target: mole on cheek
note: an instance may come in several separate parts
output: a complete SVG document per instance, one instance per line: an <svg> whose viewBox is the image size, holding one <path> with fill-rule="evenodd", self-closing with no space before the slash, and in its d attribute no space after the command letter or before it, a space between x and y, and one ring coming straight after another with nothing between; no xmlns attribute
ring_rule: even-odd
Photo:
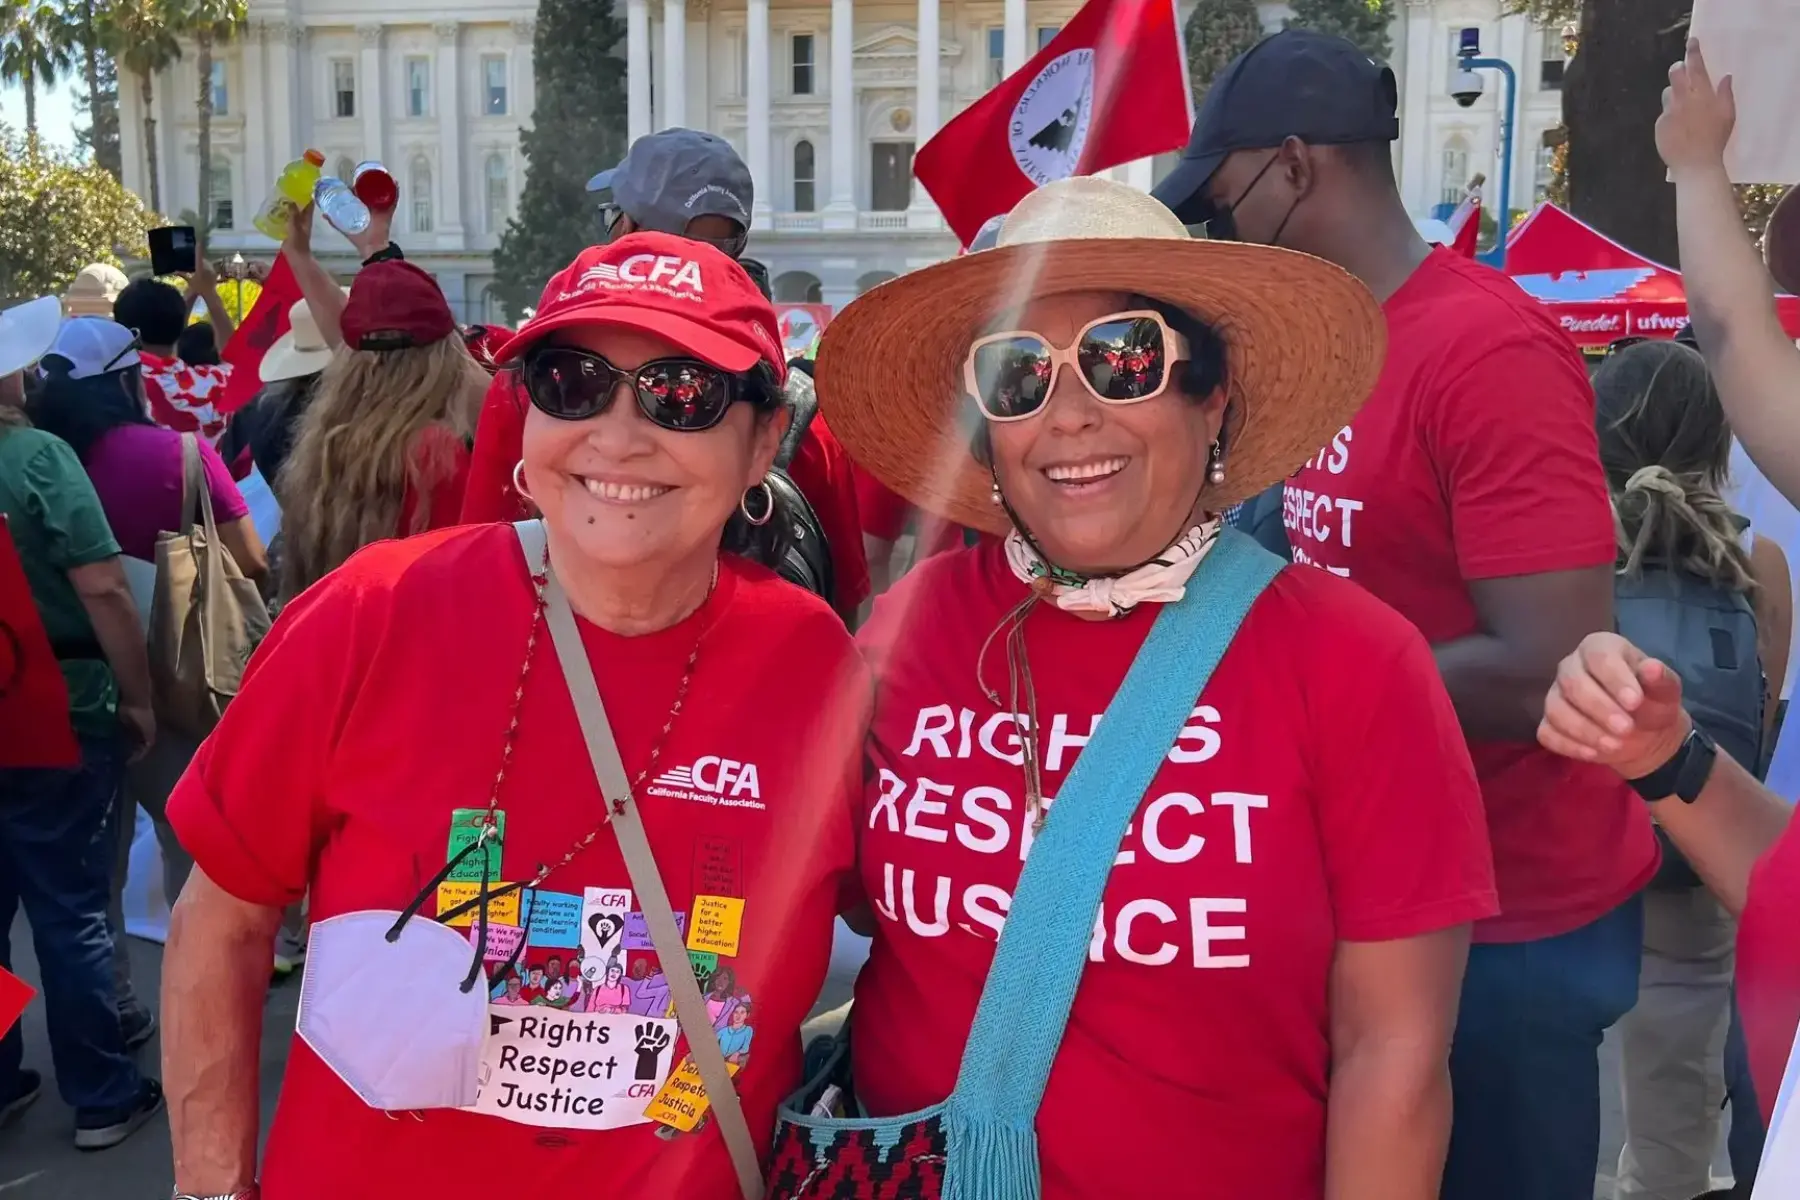
<svg viewBox="0 0 1800 1200"><path fill-rule="evenodd" d="M592 525L595 523L595 519L593 516L589 516L586 520L586 524Z"/></svg>

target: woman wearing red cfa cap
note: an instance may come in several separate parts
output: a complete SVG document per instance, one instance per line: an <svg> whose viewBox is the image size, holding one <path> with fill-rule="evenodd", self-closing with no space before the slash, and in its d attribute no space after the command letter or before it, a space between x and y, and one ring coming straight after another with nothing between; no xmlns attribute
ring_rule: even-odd
<svg viewBox="0 0 1800 1200"><path fill-rule="evenodd" d="M552 283L546 305L498 356L517 365L530 397L518 478L541 512L548 556L528 562L513 526L466 526L370 547L289 604L258 654L242 691L170 802L171 818L198 865L174 915L165 969L166 1033L177 1188L199 1196L255 1190L258 1045L270 938L284 907L309 892L314 921L304 1007L353 1015L323 1032L302 1015L260 1177L264 1200L384 1197L396 1183L423 1197L461 1197L493 1162L524 1178L575 1178L608 1195L726 1197L737 1184L718 1115L678 1137L656 1120L655 1095L693 1075L660 964L641 936L642 919L542 613L552 579L571 602L644 827L673 910L684 913L704 992L717 974L755 1015L730 1035L750 1141L764 1151L777 1104L800 1072L797 1030L821 986L849 869L870 683L845 629L824 602L719 549L769 512L763 484L786 420L778 401L784 369L772 308L719 250L673 237L641 233L585 252ZM329 940L367 910L402 911L414 900L467 933L453 975L486 961L471 1059L459 1060L433 1039L460 991L411 966L409 939L340 951ZM583 991L621 973L628 1011L507 1005L505 984L580 953ZM458 1109L415 1102L448 1063L452 1088L480 1086L474 1104ZM528 888L479 902L481 879Z"/></svg>
<svg viewBox="0 0 1800 1200"><path fill-rule="evenodd" d="M356 550L377 539L414 534L457 522L475 421L487 377L467 349L441 290L429 274L408 262L391 260L370 264L357 275L339 321L344 343L325 369L276 486L284 508L281 597L290 598L344 562Z"/></svg>

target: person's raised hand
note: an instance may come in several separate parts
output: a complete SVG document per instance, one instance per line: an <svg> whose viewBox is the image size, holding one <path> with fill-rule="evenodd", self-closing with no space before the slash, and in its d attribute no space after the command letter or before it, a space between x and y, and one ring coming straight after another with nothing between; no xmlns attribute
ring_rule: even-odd
<svg viewBox="0 0 1800 1200"><path fill-rule="evenodd" d="M210 261L206 256L204 244L197 244L195 250L195 270L183 276L191 294L202 296L216 289L218 279Z"/></svg>
<svg viewBox="0 0 1800 1200"><path fill-rule="evenodd" d="M314 207L310 202L295 212L290 220L287 235L282 242L282 251L296 258L302 258L310 256L312 252L312 238L314 222Z"/></svg>
<svg viewBox="0 0 1800 1200"><path fill-rule="evenodd" d="M1689 39L1685 58L1669 69L1670 86L1663 92L1663 111L1655 126L1655 140L1659 153L1672 173L1696 169L1722 168L1725 152L1735 125L1736 114L1732 79L1727 75L1714 84L1697 39Z"/></svg>
<svg viewBox="0 0 1800 1200"><path fill-rule="evenodd" d="M354 235L349 234L345 235L364 260L391 245L392 211L377 211L371 210L369 226L362 232Z"/></svg>
<svg viewBox="0 0 1800 1200"><path fill-rule="evenodd" d="M1574 759L1610 766L1626 779L1637 779L1658 769L1677 753L1692 725L1681 703L1681 683L1673 671L1615 633L1598 632L1588 635L1575 651L1560 663L1538 731L1538 741L1549 750Z"/></svg>

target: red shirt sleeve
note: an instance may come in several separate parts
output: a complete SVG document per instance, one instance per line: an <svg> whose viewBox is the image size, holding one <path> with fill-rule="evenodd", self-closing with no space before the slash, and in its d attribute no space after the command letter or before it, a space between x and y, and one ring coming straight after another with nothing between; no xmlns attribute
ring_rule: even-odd
<svg viewBox="0 0 1800 1200"><path fill-rule="evenodd" d="M531 516L530 509L513 488L512 471L521 457L526 399L517 371L502 371L493 377L485 396L468 473L468 481L461 500L460 523L512 522Z"/></svg>
<svg viewBox="0 0 1800 1200"><path fill-rule="evenodd" d="M334 750L349 719L365 667L379 642L384 597L365 584L356 559L289 603L253 656L240 691L167 800L167 814L182 844L211 879L240 900L269 907L286 907L305 896L312 863L330 828L324 800Z"/></svg>
<svg viewBox="0 0 1800 1200"><path fill-rule="evenodd" d="M1337 656L1337 668L1316 675L1323 692L1313 727L1320 744L1317 787L1321 845L1340 940L1368 942L1407 938L1492 916L1500 911L1480 790L1457 718L1426 642L1393 616L1394 632L1385 661L1349 661L1341 644L1320 646L1321 654Z"/></svg>
<svg viewBox="0 0 1800 1200"><path fill-rule="evenodd" d="M830 431L822 416L816 414L789 467L791 477L814 509L831 553L835 594L831 599L834 608L848 619L871 593L866 555L864 551L855 472L847 452Z"/></svg>
<svg viewBox="0 0 1800 1200"><path fill-rule="evenodd" d="M1450 503L1453 534L1462 577L1473 580L1543 573L1612 563L1616 552L1610 500L1598 453L1594 394L1578 351L1568 342L1533 329L1502 344L1437 389L1441 402L1423 417L1424 434Z"/></svg>
<svg viewBox="0 0 1800 1200"><path fill-rule="evenodd" d="M904 533L911 514L911 505L861 468L854 468L855 487L858 512L863 532L882 541L894 542Z"/></svg>

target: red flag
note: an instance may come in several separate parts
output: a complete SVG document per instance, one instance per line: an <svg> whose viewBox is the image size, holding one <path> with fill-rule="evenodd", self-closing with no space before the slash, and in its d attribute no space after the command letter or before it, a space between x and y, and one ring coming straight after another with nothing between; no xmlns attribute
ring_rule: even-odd
<svg viewBox="0 0 1800 1200"><path fill-rule="evenodd" d="M1481 200L1479 191L1472 191L1446 223L1454 236L1449 248L1467 258L1476 258L1481 224Z"/></svg>
<svg viewBox="0 0 1800 1200"><path fill-rule="evenodd" d="M224 390L224 398L214 403L220 412L234 412L248 403L262 386L258 372L262 359L270 347L290 329L289 313L292 306L304 297L285 256L277 255L276 261L264 280L258 298L220 352L221 360L232 365L231 377Z"/></svg>
<svg viewBox="0 0 1800 1200"><path fill-rule="evenodd" d="M1089 0L1056 37L1023 67L946 125L917 152L913 171L964 246L973 241L986 220L1006 212L1035 187L1070 175L1089 174L1185 146L1194 116L1180 28L1173 0Z"/></svg>
<svg viewBox="0 0 1800 1200"><path fill-rule="evenodd" d="M39 768L73 767L81 761L69 718L69 699L62 671L43 626L4 514L0 514L0 766Z"/></svg>
<svg viewBox="0 0 1800 1200"><path fill-rule="evenodd" d="M18 1020L32 997L36 994L35 989L18 977L0 968L0 1036L4 1036Z"/></svg>

